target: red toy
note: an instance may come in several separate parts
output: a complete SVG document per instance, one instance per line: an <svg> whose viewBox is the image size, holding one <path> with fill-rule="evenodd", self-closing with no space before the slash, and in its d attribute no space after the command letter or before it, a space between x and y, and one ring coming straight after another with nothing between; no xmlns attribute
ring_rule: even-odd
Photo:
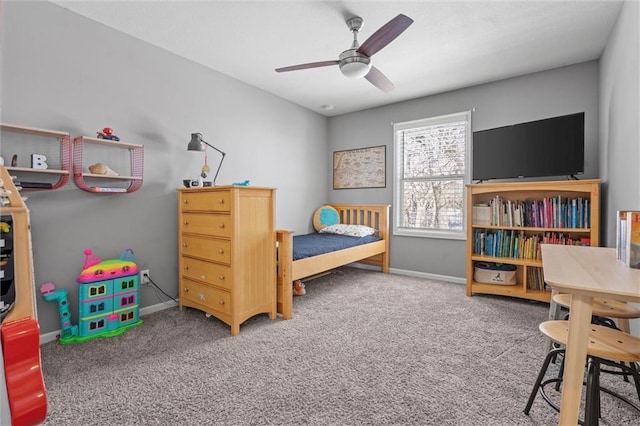
<svg viewBox="0 0 640 426"><path fill-rule="evenodd" d="M97 132L97 138L102 139L117 141L121 140L120 139L119 137L113 134L113 129L108 127L104 127L106 128L103 128L102 132Z"/></svg>
<svg viewBox="0 0 640 426"><path fill-rule="evenodd" d="M40 360L40 353L39 342L40 336L38 321L29 317L3 324L0 330L4 359L5 379L11 415L11 424L29 426L39 424L45 420L47 411L47 400Z"/></svg>

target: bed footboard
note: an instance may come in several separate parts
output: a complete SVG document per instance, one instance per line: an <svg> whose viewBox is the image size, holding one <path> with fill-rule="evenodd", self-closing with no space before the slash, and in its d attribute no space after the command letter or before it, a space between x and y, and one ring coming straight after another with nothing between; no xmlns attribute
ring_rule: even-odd
<svg viewBox="0 0 640 426"><path fill-rule="evenodd" d="M293 235L293 231L283 230L276 230L276 239L278 247L277 251L278 255L277 268L277 312L282 314L283 320L292 319L293 296L292 281L293 283L292 271Z"/></svg>

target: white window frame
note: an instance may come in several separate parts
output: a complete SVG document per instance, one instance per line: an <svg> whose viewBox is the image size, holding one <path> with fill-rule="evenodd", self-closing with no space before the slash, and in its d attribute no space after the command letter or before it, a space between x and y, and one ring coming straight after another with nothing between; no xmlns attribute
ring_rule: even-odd
<svg viewBox="0 0 640 426"><path fill-rule="evenodd" d="M466 184L470 183L472 174L471 165L471 146L472 142L471 123L471 111L455 113L411 121L393 124L394 160L394 170L393 225L392 231L393 235L445 239L466 240L467 234L467 191ZM441 180L449 180L451 177L462 178L463 186L462 230L441 230L418 228L408 228L400 226L402 208L401 191L403 180L403 155L401 143L398 139L398 131L453 122L466 121L465 154L465 170L463 175L449 176ZM427 180L440 180L439 178L428 178Z"/></svg>

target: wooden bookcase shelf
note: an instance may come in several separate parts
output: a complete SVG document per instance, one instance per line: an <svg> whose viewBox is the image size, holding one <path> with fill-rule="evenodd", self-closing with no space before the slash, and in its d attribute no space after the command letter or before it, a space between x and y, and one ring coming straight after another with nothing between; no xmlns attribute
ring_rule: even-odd
<svg viewBox="0 0 640 426"><path fill-rule="evenodd" d="M57 158L51 158L47 156L47 163L55 168L38 169L27 167L14 166L10 165L14 153L9 151L10 147L14 147L14 143L3 137L1 146L6 170L18 177L18 181L22 183L22 189L26 191L47 190L52 190L60 188L66 184L70 177L71 168L70 145L70 138L69 133L65 132L22 126L12 124L0 123L0 131L5 132L35 136L42 139L42 142L50 142L50 140L55 139L59 146L59 153L55 152ZM24 150L19 155L23 156L35 153L33 152L25 152ZM38 142L38 147L44 147L46 146ZM29 182L32 186L26 183Z"/></svg>
<svg viewBox="0 0 640 426"><path fill-rule="evenodd" d="M1 189L8 192L8 203L0 208L0 216L3 222L11 222L8 233L2 235L2 257L0 262L3 270L2 279L2 288L8 292L2 297L6 304L15 304L4 319L3 324L27 318L36 318L34 288L34 279L32 263L32 253L29 210L14 184L6 167L0 167L0 174L3 184ZM15 297L10 300L4 300L10 294Z"/></svg>
<svg viewBox="0 0 640 426"><path fill-rule="evenodd" d="M471 184L467 185L467 248L466 265L467 281L466 288L468 297L477 294L502 295L546 302L550 302L551 292L546 289L542 281L542 263L538 248L540 243L561 243L544 238L564 239L564 243L599 245L599 193L600 179L538 182L516 182ZM509 285L479 282L474 278L476 262L488 262L515 266L516 285ZM493 240L504 241L509 241L502 246L508 252L495 255ZM540 220L533 225L532 217L534 204ZM518 219L513 219L516 207L528 206L526 212L519 208ZM481 216L473 207L482 206L488 215ZM503 206L499 214L495 205ZM541 211L538 207L547 205Z"/></svg>
<svg viewBox="0 0 640 426"><path fill-rule="evenodd" d="M73 174L76 185L81 189L88 192L104 194L113 193L131 193L136 191L142 186L143 180L144 152L144 146L142 145L118 141L114 141L85 136L79 136L74 139L73 144ZM85 171L84 160L86 145L93 145L107 149L122 150L128 150L126 161L119 160L118 165L122 166L125 162L129 163L126 167L127 174L119 174L114 176L90 173Z"/></svg>

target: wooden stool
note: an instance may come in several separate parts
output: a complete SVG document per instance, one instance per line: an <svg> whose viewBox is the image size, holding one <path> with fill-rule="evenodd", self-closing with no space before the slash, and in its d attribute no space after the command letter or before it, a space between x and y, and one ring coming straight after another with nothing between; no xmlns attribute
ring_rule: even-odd
<svg viewBox="0 0 640 426"><path fill-rule="evenodd" d="M592 306L593 311L592 315L597 316L612 318L616 321L618 328L626 333L630 333L629 319L640 318L640 309L632 305L619 301L610 299L594 298ZM555 294L551 300L561 306L568 308L570 307L571 299L571 294Z"/></svg>
<svg viewBox="0 0 640 426"><path fill-rule="evenodd" d="M618 393L600 386L599 381L599 375L600 371L623 375L629 375L633 377L637 393L640 401L640 373L635 363L640 362L640 338L631 335L608 327L591 324L589 334L587 352L588 369L586 385L586 399L584 421L579 424L597 425L600 414L600 391L603 391L622 400L640 412L640 407ZM564 352L564 348L557 348L549 351L545 359L523 413L528 415L538 391L549 405L559 412L560 408L547 396L544 387L551 383L558 383L562 381L561 376L543 381L545 375L551 361L560 354ZM565 346L568 340L568 321L555 320L542 322L539 327L540 331L551 340ZM620 369L620 371L601 370L601 364ZM622 364L627 362L629 366Z"/></svg>

